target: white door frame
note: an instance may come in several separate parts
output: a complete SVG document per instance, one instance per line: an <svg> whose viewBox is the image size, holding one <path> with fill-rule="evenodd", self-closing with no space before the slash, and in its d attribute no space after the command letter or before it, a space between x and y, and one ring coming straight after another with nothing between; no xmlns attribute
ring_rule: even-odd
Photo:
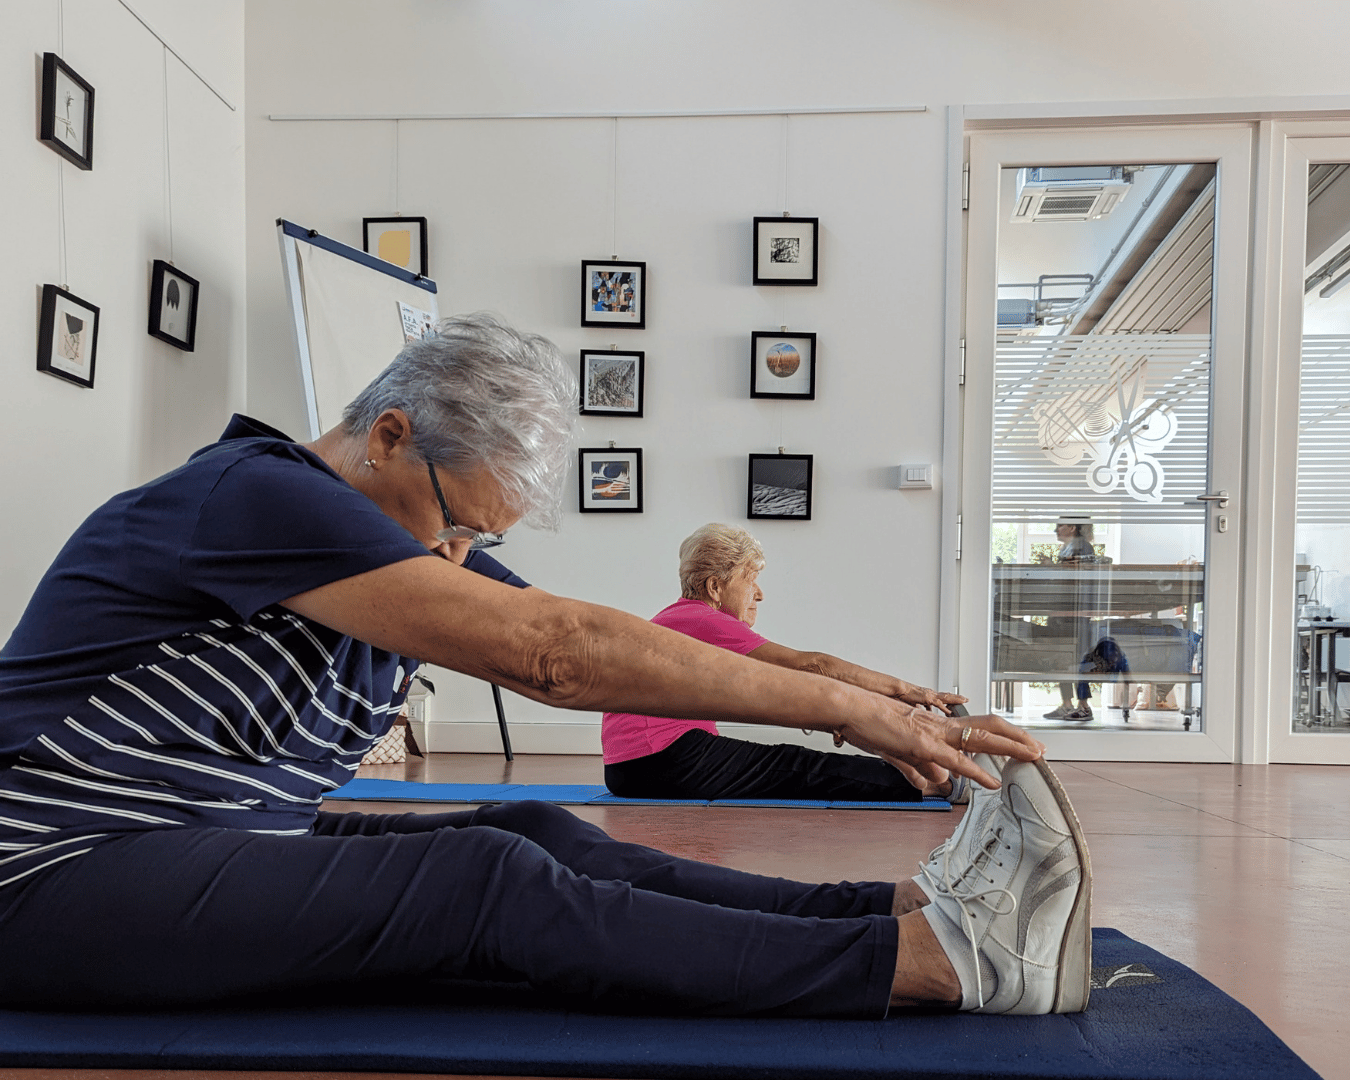
<svg viewBox="0 0 1350 1080"><path fill-rule="evenodd" d="M1224 512L1237 527L1222 535L1210 527L1206 577L1206 671L1203 732L1128 732L1037 730L1056 756L1084 760L1233 761L1237 755L1240 562L1243 510L1243 407L1247 360L1247 292L1251 232L1253 123L1215 124L979 131L969 133L969 212L966 223L964 307L981 316L965 320L965 356L958 506L961 560L952 579L955 583L956 649L944 659L944 680L960 686L977 712L988 709L990 629L990 536L992 377L994 351L999 179L1002 168L1051 162L1084 163L1218 161L1219 193L1215 238L1214 349L1211 390L1212 412L1210 490L1227 489L1234 497Z"/></svg>
<svg viewBox="0 0 1350 1080"><path fill-rule="evenodd" d="M1350 121L1272 122L1269 160L1270 252L1265 286L1266 308L1263 328L1272 360L1267 382L1270 441L1265 469L1272 478L1269 523L1261 537L1269 557L1269 588L1260 594L1268 610L1269 643L1266 670L1267 760L1274 762L1307 762L1350 765L1350 734L1296 733L1291 732L1291 704L1293 697L1293 645L1296 623L1294 570L1300 369L1302 351L1308 168L1316 162L1350 162Z"/></svg>

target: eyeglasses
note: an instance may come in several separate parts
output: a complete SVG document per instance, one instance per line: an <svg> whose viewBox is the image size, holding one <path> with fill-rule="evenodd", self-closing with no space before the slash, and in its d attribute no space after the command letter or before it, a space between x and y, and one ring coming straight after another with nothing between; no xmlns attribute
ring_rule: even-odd
<svg viewBox="0 0 1350 1080"><path fill-rule="evenodd" d="M434 464L427 461L428 472L447 527L434 534L436 539L443 542L466 538L470 539L470 550L480 550L502 545L505 541L505 535L501 533L480 532L465 526L457 526L452 520L447 503L437 477Z"/></svg>

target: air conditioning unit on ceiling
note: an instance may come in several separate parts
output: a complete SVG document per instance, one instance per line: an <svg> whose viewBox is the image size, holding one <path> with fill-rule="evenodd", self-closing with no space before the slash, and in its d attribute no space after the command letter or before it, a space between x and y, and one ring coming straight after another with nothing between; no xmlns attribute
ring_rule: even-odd
<svg viewBox="0 0 1350 1080"><path fill-rule="evenodd" d="M1087 221L1105 217L1123 202L1131 186L1133 173L1122 166L1064 166L1022 168L1017 171L1016 183L1017 193L1010 221L1024 223L1054 221Z"/></svg>

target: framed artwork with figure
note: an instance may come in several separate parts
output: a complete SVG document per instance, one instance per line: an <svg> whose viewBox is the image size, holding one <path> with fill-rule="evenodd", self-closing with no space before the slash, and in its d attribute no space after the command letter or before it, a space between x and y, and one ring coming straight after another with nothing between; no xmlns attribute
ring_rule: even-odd
<svg viewBox="0 0 1350 1080"><path fill-rule="evenodd" d="M94 88L54 53L46 52L43 57L42 94L39 139L82 170L92 170L94 122Z"/></svg>
<svg viewBox="0 0 1350 1080"><path fill-rule="evenodd" d="M814 400L816 395L816 333L789 333L753 332L751 343L751 374L750 397L757 398Z"/></svg>
<svg viewBox="0 0 1350 1080"><path fill-rule="evenodd" d="M37 370L87 388L93 388L100 308L55 285L45 283L42 288L41 310L38 339Z"/></svg>
<svg viewBox="0 0 1350 1080"><path fill-rule="evenodd" d="M190 353L194 350L198 307L199 281L164 260L155 260L153 264L150 296L148 334Z"/></svg>
<svg viewBox="0 0 1350 1080"><path fill-rule="evenodd" d="M642 452L640 448L611 448L583 448L578 451L579 507L581 512L618 512L641 513L643 509Z"/></svg>

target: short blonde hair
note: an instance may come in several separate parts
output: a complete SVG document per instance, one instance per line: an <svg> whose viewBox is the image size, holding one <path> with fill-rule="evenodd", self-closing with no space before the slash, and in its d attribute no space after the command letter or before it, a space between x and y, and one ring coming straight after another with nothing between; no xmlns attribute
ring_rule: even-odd
<svg viewBox="0 0 1350 1080"><path fill-rule="evenodd" d="M723 583L743 570L759 571L763 569L765 562L762 548L759 542L743 528L719 523L710 523L697 530L682 542L679 550L680 562L679 573L683 598L702 599L707 580L713 579Z"/></svg>

